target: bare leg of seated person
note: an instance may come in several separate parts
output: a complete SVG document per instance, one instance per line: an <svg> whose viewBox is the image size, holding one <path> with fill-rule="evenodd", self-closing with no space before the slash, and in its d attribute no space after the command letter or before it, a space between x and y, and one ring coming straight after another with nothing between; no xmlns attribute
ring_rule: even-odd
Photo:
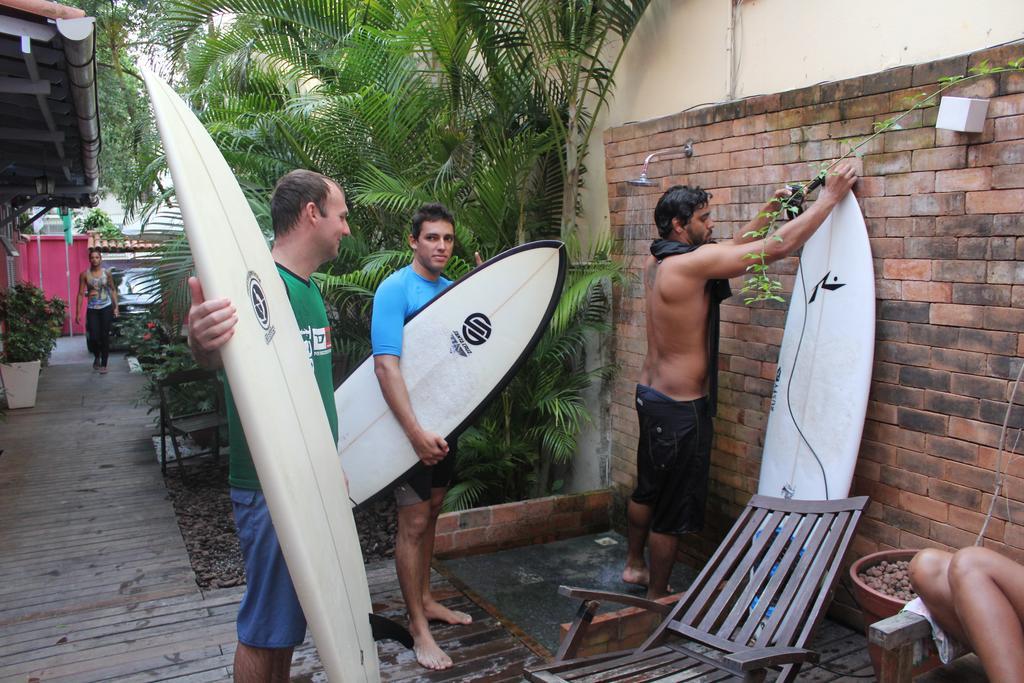
<svg viewBox="0 0 1024 683"><path fill-rule="evenodd" d="M472 623L472 617L466 613L446 607L434 598L430 589L430 568L432 559L437 518L440 513L447 488L434 488L431 490L430 515L422 546L424 568L422 598L424 613L428 621L438 621L448 624L468 625Z"/></svg>
<svg viewBox="0 0 1024 683"><path fill-rule="evenodd" d="M991 683L1016 683L1024 679L1024 567L994 551L977 547L968 547L953 555L935 550L924 550L912 560L910 571L912 584L942 628L950 634L970 644L978 656Z"/></svg>
<svg viewBox="0 0 1024 683"><path fill-rule="evenodd" d="M410 632L414 640L414 651L418 662L427 669L438 670L450 668L454 662L437 644L430 632L423 602L423 581L429 582L429 555L424 554L423 549L427 529L430 525L430 500L425 500L418 503L398 506L398 529L395 552L396 566L401 591L408 611Z"/></svg>
<svg viewBox="0 0 1024 683"><path fill-rule="evenodd" d="M910 580L914 589L924 602L937 622L948 635L966 644L968 640L954 608L952 594L948 577L949 565L954 555L950 553L935 549L926 549L915 555L910 564Z"/></svg>

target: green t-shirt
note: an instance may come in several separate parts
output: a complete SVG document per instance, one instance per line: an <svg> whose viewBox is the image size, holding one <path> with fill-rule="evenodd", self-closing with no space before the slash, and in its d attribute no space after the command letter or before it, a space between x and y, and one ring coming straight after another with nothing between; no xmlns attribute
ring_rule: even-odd
<svg viewBox="0 0 1024 683"><path fill-rule="evenodd" d="M314 283L303 279L278 264L278 270L285 285L294 314L313 367L315 376L333 436L337 440L338 432L337 413L335 407L331 360L332 356L330 327L321 293ZM257 490L261 488L232 395L224 376L225 400L229 425L230 463L229 482L232 487Z"/></svg>

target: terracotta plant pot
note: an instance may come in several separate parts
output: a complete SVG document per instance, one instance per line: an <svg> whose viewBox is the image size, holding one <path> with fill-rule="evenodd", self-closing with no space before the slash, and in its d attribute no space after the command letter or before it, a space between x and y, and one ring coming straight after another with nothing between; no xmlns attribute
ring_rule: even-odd
<svg viewBox="0 0 1024 683"><path fill-rule="evenodd" d="M853 587L854 597L864 613L865 631L874 623L895 615L903 609L905 602L880 592L869 586L858 575L883 561L894 562L911 560L919 550L891 550L877 552L864 556L852 564L849 571ZM933 655L912 670L915 677L939 665L939 659ZM868 650L877 677L880 673L881 650L878 646L869 643Z"/></svg>

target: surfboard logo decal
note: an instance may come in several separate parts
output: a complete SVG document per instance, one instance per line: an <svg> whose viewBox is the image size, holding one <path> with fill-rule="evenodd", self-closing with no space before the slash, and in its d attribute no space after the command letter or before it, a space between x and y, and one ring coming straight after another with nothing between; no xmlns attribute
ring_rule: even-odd
<svg viewBox="0 0 1024 683"><path fill-rule="evenodd" d="M770 401L770 407L769 412L772 413L775 409L778 396L780 381L782 379L783 369L780 364L777 369Z"/></svg>
<svg viewBox="0 0 1024 683"><path fill-rule="evenodd" d="M462 335L469 343L475 346L479 346L488 340L492 331L492 326L491 322L487 316L481 313L472 313L465 320L462 329Z"/></svg>
<svg viewBox="0 0 1024 683"><path fill-rule="evenodd" d="M482 313L476 312L467 316L463 323L461 330L452 330L450 337L450 353L454 353L466 358L472 354L472 346L478 346L484 344L492 334L492 324L489 318Z"/></svg>
<svg viewBox="0 0 1024 683"><path fill-rule="evenodd" d="M247 289L250 302L257 320L261 327L266 331L265 337L265 343L269 344L273 337L276 329L270 325L269 309L266 297L261 285L258 275L254 271L249 271L247 278Z"/></svg>
<svg viewBox="0 0 1024 683"><path fill-rule="evenodd" d="M838 283L838 276L833 277L833 283L828 283L827 281L832 271L828 271L823 278L816 283L808 303L809 304L815 301L819 288L829 291L834 291L844 287L846 283Z"/></svg>

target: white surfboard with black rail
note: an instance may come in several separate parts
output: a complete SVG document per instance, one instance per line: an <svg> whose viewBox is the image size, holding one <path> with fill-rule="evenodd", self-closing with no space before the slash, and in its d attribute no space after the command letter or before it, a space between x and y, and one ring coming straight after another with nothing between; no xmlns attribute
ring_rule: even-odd
<svg viewBox="0 0 1024 683"><path fill-rule="evenodd" d="M379 682L378 658L370 627L371 602L351 506L345 495L343 474L313 372L282 282L256 220L234 176L209 134L183 101L158 77L143 69L197 271L207 298L228 297L237 307L239 321L235 333L220 353L286 562L329 680L349 682Z"/></svg>
<svg viewBox="0 0 1024 683"><path fill-rule="evenodd" d="M405 322L400 368L419 424L446 437L459 432L484 410L491 399L505 387L543 335L558 302L564 281L567 261L564 244L557 241L539 241L515 247L491 259L451 285ZM349 482L353 505L366 503L408 474L420 461L381 393L370 356L336 390L335 399L339 417L338 451Z"/></svg>
<svg viewBox="0 0 1024 683"><path fill-rule="evenodd" d="M861 441L872 372L875 337L875 293L873 264L866 227L854 194L849 192L803 247L780 350L763 451L758 493L770 496L813 500L844 498L849 494Z"/></svg>

